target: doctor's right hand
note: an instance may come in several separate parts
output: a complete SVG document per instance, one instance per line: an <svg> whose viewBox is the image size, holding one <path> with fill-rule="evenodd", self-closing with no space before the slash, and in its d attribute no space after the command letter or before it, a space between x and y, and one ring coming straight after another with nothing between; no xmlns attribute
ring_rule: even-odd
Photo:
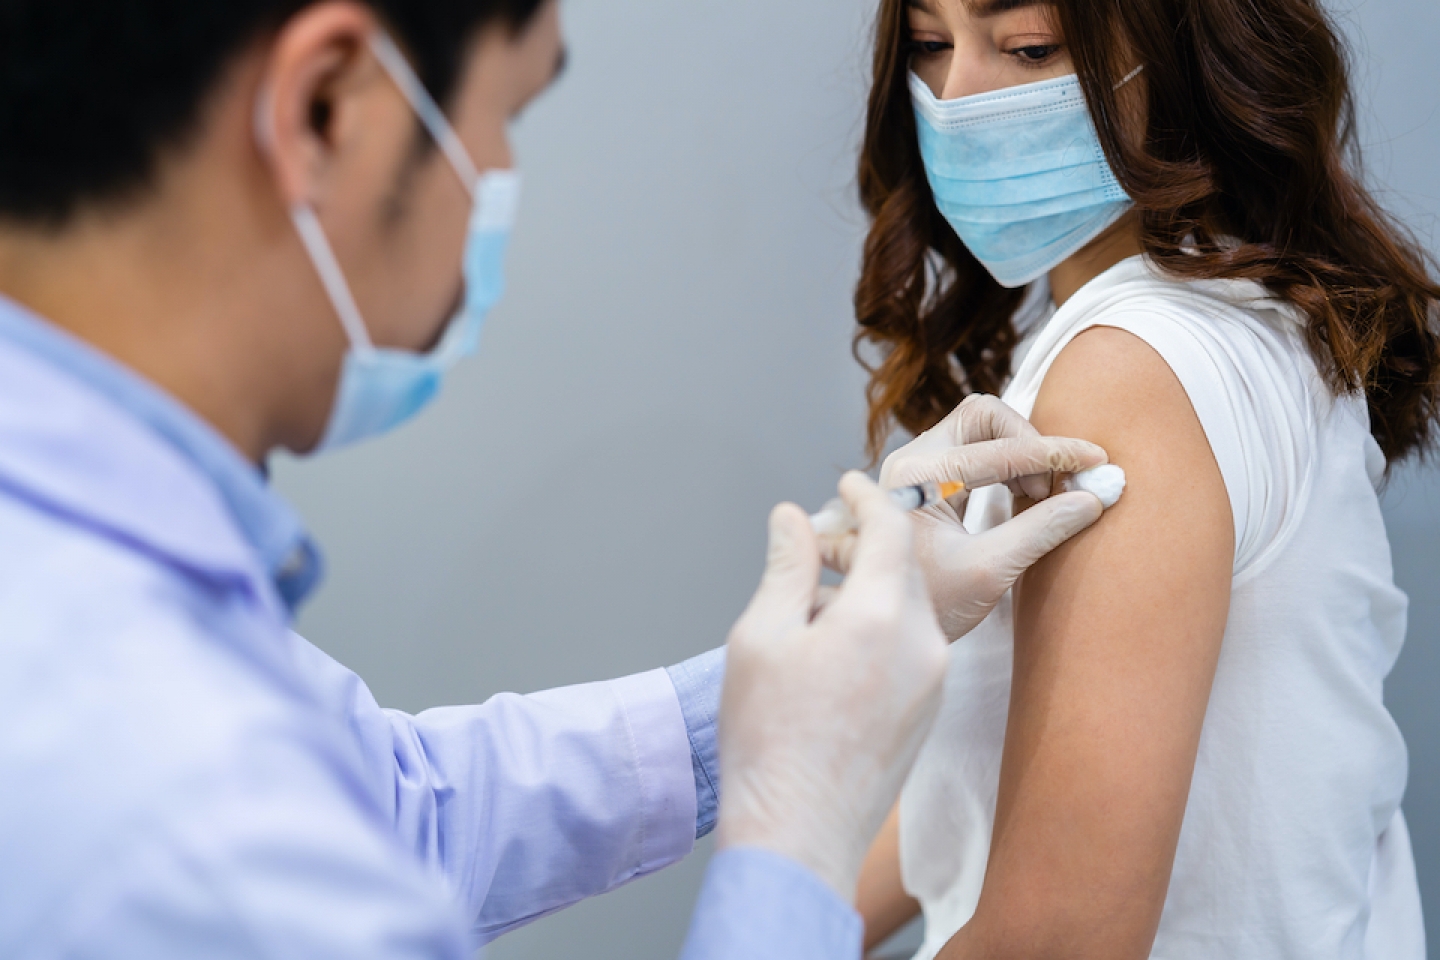
<svg viewBox="0 0 1440 960"><path fill-rule="evenodd" d="M858 473L845 476L840 494L860 522L847 580L826 602L819 587L822 559L807 515L794 505L782 505L771 515L768 565L760 588L730 635L720 720L720 754L724 787L718 826L720 846L757 846L791 858L814 871L848 902L853 899L863 858L895 799L939 708L947 651L914 551L914 529L910 521L871 480Z"/></svg>

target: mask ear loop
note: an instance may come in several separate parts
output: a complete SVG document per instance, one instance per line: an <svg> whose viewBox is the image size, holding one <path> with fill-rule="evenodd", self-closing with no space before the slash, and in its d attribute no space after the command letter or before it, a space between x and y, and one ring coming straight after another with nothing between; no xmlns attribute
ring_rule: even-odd
<svg viewBox="0 0 1440 960"><path fill-rule="evenodd" d="M305 201L297 201L290 206L289 212L291 219L353 348L358 353L373 353L375 349L352 292L325 233L312 206ZM273 156L275 139L273 90L267 86L257 96L253 121L254 131L259 148L268 156Z"/></svg>
<svg viewBox="0 0 1440 960"><path fill-rule="evenodd" d="M370 35L369 44L373 54L408 101L427 130L445 154L469 195L474 199L479 172L465 147L441 109L414 71L409 62L387 33L377 32Z"/></svg>
<svg viewBox="0 0 1440 960"><path fill-rule="evenodd" d="M374 353L375 349L352 292L314 209L307 202L292 205L290 211L291 217L303 243L309 252L312 262L355 351L362 354Z"/></svg>

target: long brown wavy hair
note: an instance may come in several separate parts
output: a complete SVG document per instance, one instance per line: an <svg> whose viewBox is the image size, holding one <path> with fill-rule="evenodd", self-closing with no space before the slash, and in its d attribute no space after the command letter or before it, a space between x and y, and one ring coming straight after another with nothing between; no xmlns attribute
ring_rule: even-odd
<svg viewBox="0 0 1440 960"><path fill-rule="evenodd" d="M1440 294L1428 255L1381 208L1362 184L1345 50L1317 0L1055 0L1054 11L1110 164L1136 206L1144 251L1165 273L1178 279L1251 278L1299 309L1307 320L1309 344L1335 392L1365 391L1373 433L1390 463L1430 446L1440 416ZM871 219L856 296L856 355L869 371L869 453L877 458L895 424L916 433L934 425L970 392L998 393L1008 378L1017 337L1012 320L1024 291L1001 288L964 246L936 208L920 156L908 85L906 0L881 0L876 26L873 78L859 176L861 200ZM1124 136L1116 82L1143 63L1144 136Z"/></svg>

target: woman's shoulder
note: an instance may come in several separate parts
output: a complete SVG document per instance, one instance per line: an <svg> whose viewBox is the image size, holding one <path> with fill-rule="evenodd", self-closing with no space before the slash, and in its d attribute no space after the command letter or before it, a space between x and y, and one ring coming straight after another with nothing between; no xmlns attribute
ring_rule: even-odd
<svg viewBox="0 0 1440 960"><path fill-rule="evenodd" d="M1304 328L1296 309L1254 281L1235 279L1190 280L1167 275L1147 257L1137 256L1124 260L1095 278L1055 312L1045 328L1046 339L1058 348L1078 333L1095 326L1135 327L1136 335L1162 337L1182 335L1196 341L1197 349L1225 354L1226 366L1255 367L1251 372L1272 380L1288 376L1304 379L1315 373L1312 356L1305 341Z"/></svg>
<svg viewBox="0 0 1440 960"><path fill-rule="evenodd" d="M1126 411L1124 429L1144 434L1150 423L1163 417L1149 402L1157 377L1177 379L1223 478L1234 519L1236 575L1255 566L1283 538L1305 499L1326 400L1325 390L1294 314L1258 285L1240 281L1187 282L1164 277L1151 264L1138 257L1121 263L1079 292L1056 312L1018 372L1013 387L1020 407L1033 406L1044 388L1049 407L1090 404L1089 394L1102 389L1112 397L1109 409Z"/></svg>

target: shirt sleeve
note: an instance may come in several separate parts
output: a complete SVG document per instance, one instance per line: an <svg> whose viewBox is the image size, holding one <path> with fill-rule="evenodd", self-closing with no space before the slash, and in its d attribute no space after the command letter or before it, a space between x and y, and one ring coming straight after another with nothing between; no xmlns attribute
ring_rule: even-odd
<svg viewBox="0 0 1440 960"><path fill-rule="evenodd" d="M502 694L480 705L438 708L415 715L380 708L362 680L302 639L295 656L356 733L372 792L403 846L447 880L471 919L474 939L483 944L518 926L676 862L690 852L695 842L697 798L689 737L674 684L664 669L612 681L575 686L528 695Z"/></svg>
<svg viewBox="0 0 1440 960"><path fill-rule="evenodd" d="M347 771L314 758L302 733L232 751L232 770L175 784L162 813L137 819L115 836L77 884L64 915L42 925L33 956L61 956L78 960L278 960L305 957L343 957L355 960L469 960L475 952L464 920L443 880L424 869L402 850L368 803L347 788Z"/></svg>
<svg viewBox="0 0 1440 960"><path fill-rule="evenodd" d="M812 872L783 856L758 848L737 847L720 851L710 862L681 960L860 960L863 943L863 924L857 912Z"/></svg>
<svg viewBox="0 0 1440 960"><path fill-rule="evenodd" d="M441 708L413 716L386 710L391 727L396 823L403 841L449 877L475 917L475 936L483 943L546 914L607 891L680 860L693 849L696 801L689 744L674 688L663 669L633 677L522 696L503 694L480 706Z"/></svg>
<svg viewBox="0 0 1440 960"><path fill-rule="evenodd" d="M720 791L720 771L718 757L717 728L721 694L725 673L725 648L719 648L667 669L677 694L689 739L697 800L696 838L704 837L713 830L717 820Z"/></svg>

